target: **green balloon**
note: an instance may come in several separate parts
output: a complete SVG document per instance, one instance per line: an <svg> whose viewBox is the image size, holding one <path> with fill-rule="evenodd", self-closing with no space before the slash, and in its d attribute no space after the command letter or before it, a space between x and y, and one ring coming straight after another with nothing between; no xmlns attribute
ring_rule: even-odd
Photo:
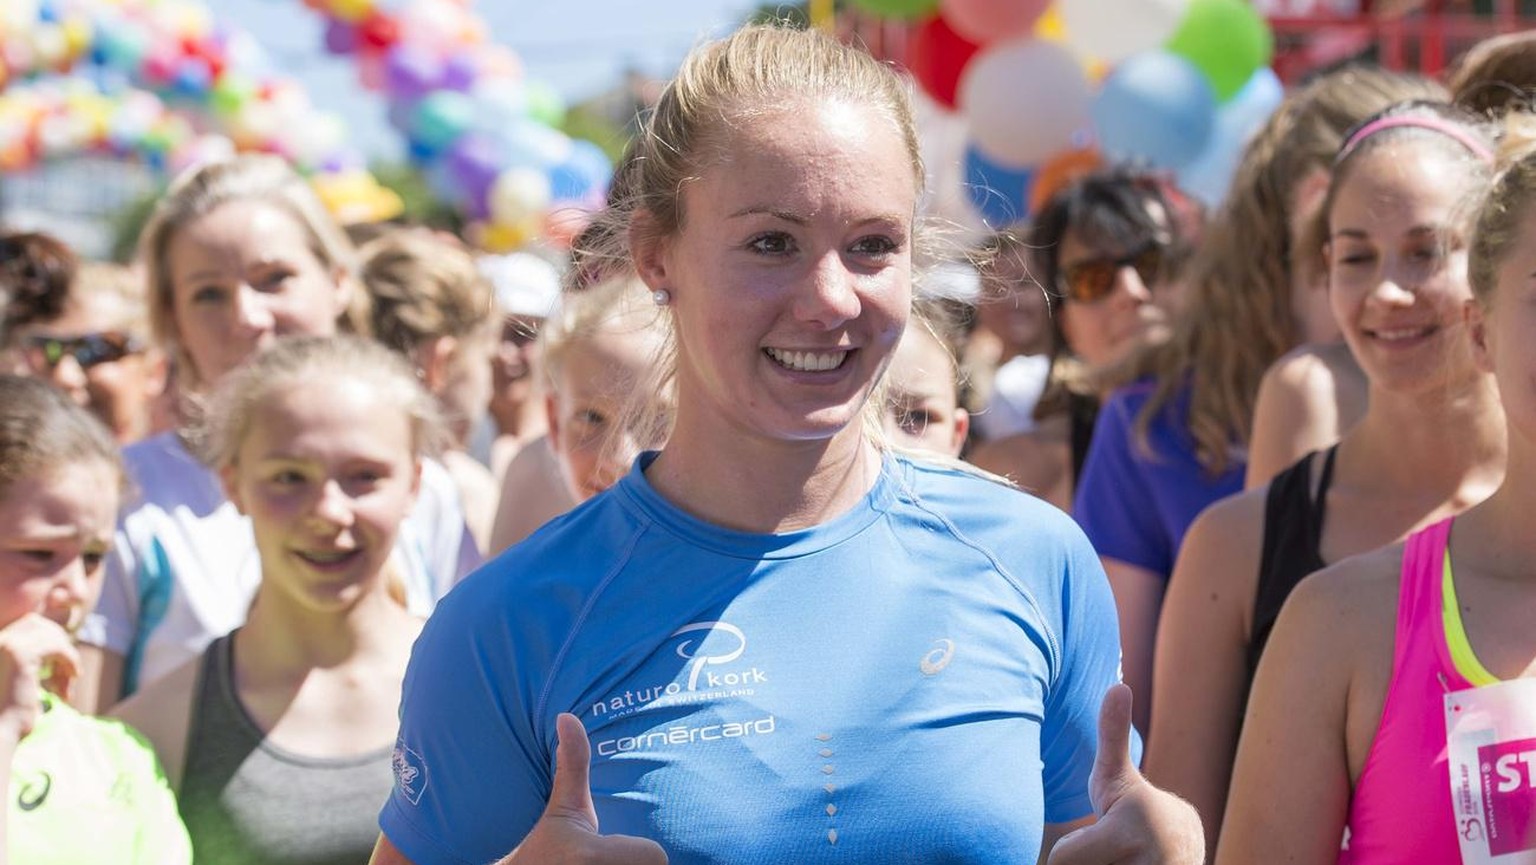
<svg viewBox="0 0 1536 865"><path fill-rule="evenodd" d="M854 0L854 4L866 11L883 17L907 19L913 19L927 16L936 12L940 0Z"/></svg>
<svg viewBox="0 0 1536 865"><path fill-rule="evenodd" d="M211 103L215 111L224 115L233 115L256 95L257 89L255 82L236 73L225 72L212 89L210 96Z"/></svg>
<svg viewBox="0 0 1536 865"><path fill-rule="evenodd" d="M475 105L469 96L454 91L442 90L428 95L417 104L412 113L412 130L417 140L434 150L444 149L456 139L471 125L475 117Z"/></svg>
<svg viewBox="0 0 1536 865"><path fill-rule="evenodd" d="M1256 71L1269 64L1273 50L1273 37L1265 21L1246 0L1191 0L1187 15L1166 45L1169 51L1190 60L1207 78L1220 102L1225 102L1238 93Z"/></svg>
<svg viewBox="0 0 1536 865"><path fill-rule="evenodd" d="M533 119L551 128L559 128L565 123L566 107L560 95L550 86L540 81L530 81L525 84L525 95L528 115Z"/></svg>

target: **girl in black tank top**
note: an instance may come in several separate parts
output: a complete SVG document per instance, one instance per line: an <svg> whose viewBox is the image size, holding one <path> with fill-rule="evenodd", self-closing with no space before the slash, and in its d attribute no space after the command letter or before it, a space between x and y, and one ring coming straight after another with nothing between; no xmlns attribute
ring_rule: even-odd
<svg viewBox="0 0 1536 865"><path fill-rule="evenodd" d="M1248 650L1248 675L1250 681L1285 600L1302 579L1326 566L1321 556L1320 545L1326 510L1326 496L1331 483L1337 449L1336 444L1325 451L1311 453L1270 481L1266 497L1262 548L1257 588L1254 599L1252 633ZM1312 488L1312 468L1320 452L1323 456L1323 464L1315 492Z"/></svg>

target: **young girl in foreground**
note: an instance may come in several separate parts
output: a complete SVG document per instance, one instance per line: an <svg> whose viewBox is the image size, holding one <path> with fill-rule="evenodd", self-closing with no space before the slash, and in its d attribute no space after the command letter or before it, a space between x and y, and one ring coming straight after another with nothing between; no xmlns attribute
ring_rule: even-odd
<svg viewBox="0 0 1536 865"><path fill-rule="evenodd" d="M62 699L79 666L71 634L79 627L101 587L103 559L110 545L125 474L108 430L43 381L0 375L0 774L6 810L0 820L0 864L57 865L107 861L149 865L190 863L190 848L173 799L152 753L142 739L121 724L80 715Z"/></svg>
<svg viewBox="0 0 1536 865"><path fill-rule="evenodd" d="M388 565L399 527L416 498L424 453L440 439L435 401L419 387L407 362L382 346L352 337L293 337L260 355L223 386L213 405L204 448L231 501L250 519L262 562L261 582L246 624L212 643L201 657L151 684L117 710L154 742L178 795L199 862L340 865L366 862L376 834L375 814L390 789L390 751L404 665L421 623L404 608Z"/></svg>
<svg viewBox="0 0 1536 865"><path fill-rule="evenodd" d="M1495 376L1505 411L1508 451L1506 480L1487 500L1453 519L1442 520L1381 551L1347 560L1304 580L1287 601L1258 670L1238 753L1218 862L1364 863L1529 861L1531 841L1519 824L1485 822L1488 813L1529 812L1527 765L1509 757L1520 773L1519 783L1507 788L1503 755L1517 755L1536 733L1536 667L1536 586L1530 565L1536 554L1530 522L1536 499L1530 480L1536 470L1536 330L1536 155L1529 117L1521 117L1513 144L1476 217L1468 256L1473 297L1464 308L1476 365ZM1524 858L1494 860L1491 855L1524 850Z"/></svg>

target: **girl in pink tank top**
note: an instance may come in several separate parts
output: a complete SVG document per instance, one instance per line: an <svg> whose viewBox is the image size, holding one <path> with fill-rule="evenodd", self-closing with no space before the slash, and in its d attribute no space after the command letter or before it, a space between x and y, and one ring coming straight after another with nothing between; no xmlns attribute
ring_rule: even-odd
<svg viewBox="0 0 1536 865"><path fill-rule="evenodd" d="M1420 343L1448 330L1467 345L1476 368L1493 373L1502 401L1504 418L1454 416L1444 422L1502 424L1507 437L1507 475L1495 493L1454 519L1438 522L1411 535L1404 544L1343 561L1303 581L1287 602L1259 670L1245 723L1217 863L1529 865L1536 862L1536 610L1536 534L1530 527L1536 508L1536 274L1536 118L1517 114L1508 119L1494 178L1474 209L1471 233L1446 238L1466 251L1473 301L1465 307L1465 325L1419 326L1374 326L1383 350L1409 357ZM1388 279L1379 293L1405 311L1421 300ZM1434 471L1433 464L1401 467L1403 471Z"/></svg>

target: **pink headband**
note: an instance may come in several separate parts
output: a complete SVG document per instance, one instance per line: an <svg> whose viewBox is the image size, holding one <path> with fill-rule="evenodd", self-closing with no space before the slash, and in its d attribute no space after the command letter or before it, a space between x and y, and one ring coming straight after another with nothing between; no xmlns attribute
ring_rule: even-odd
<svg viewBox="0 0 1536 865"><path fill-rule="evenodd" d="M1482 161L1490 163L1495 161L1494 153L1484 144L1453 123L1435 116L1420 116L1398 115L1381 118L1371 122L1356 131L1341 148L1335 160L1335 166L1348 157L1365 139L1378 132L1389 129L1407 127L1432 130L1454 139Z"/></svg>

